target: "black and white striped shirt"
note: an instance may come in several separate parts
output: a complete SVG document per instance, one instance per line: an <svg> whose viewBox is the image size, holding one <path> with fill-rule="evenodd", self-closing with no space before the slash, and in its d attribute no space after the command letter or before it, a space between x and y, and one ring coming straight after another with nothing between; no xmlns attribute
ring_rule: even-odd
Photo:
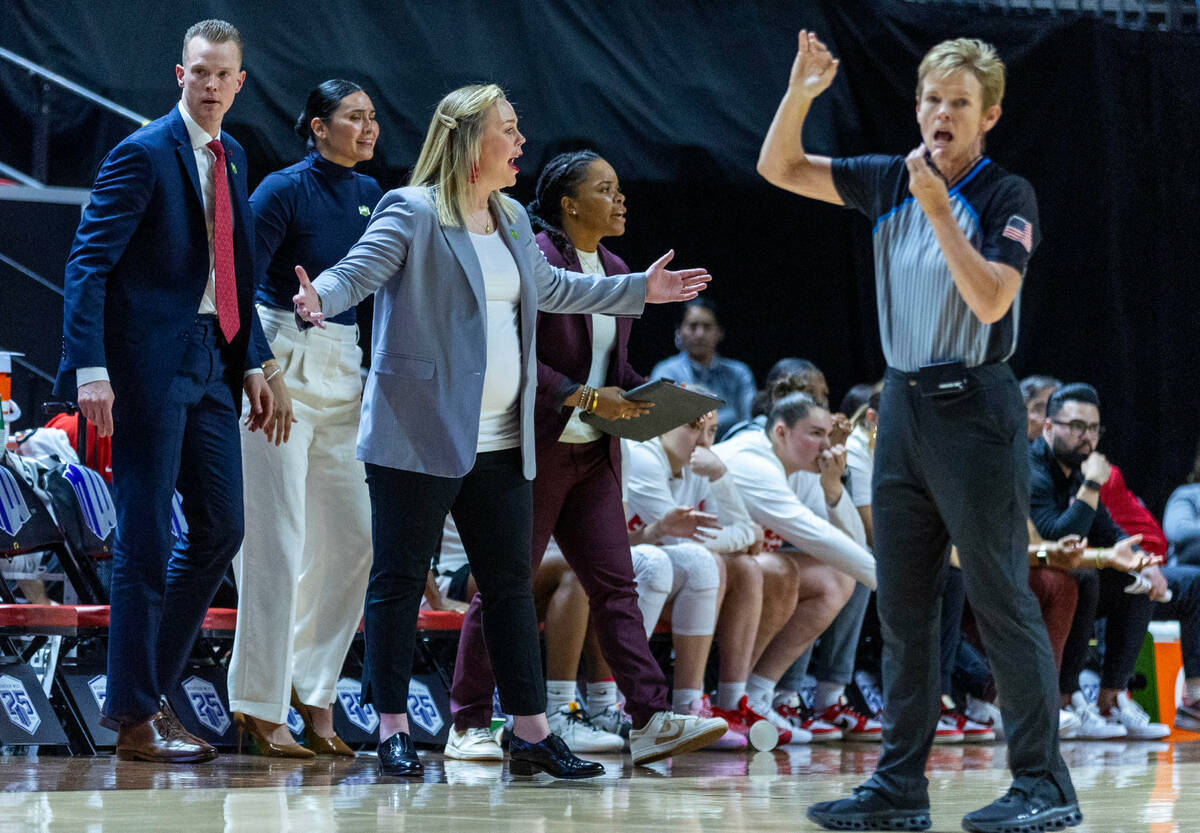
<svg viewBox="0 0 1200 833"><path fill-rule="evenodd" d="M877 155L833 159L833 181L845 205L858 210L872 220L878 312L882 345L888 365L908 373L931 363L961 361L969 367L1008 359L1016 348L1020 293L1004 317L992 324L983 324L969 309L956 287L931 225L908 188L908 174L903 157ZM1027 263L1040 238L1036 199L1031 184L983 157L949 192L953 216L970 242L987 260L1004 263L1024 274Z"/></svg>

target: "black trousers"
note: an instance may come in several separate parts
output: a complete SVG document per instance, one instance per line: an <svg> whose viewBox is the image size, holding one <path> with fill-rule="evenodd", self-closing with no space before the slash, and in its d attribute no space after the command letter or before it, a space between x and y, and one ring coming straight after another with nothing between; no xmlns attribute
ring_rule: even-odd
<svg viewBox="0 0 1200 833"><path fill-rule="evenodd" d="M530 556L532 519L532 487L523 474L520 449L479 453L473 469L462 478L448 478L365 464L372 508L373 561L365 607L366 653L363 698L385 713L406 713L419 606L431 561L439 543L447 512L452 513L480 592L485 642L505 713L532 716L546 711L536 613L531 588Z"/></svg>
<svg viewBox="0 0 1200 833"><path fill-rule="evenodd" d="M1139 652L1156 604L1145 594L1126 594L1123 589L1134 580L1128 574L1115 570L1081 569L1071 572L1079 587L1078 603L1065 646L1059 681L1060 692L1069 695L1080 689L1079 676L1086 662L1094 624L1098 618L1106 618L1105 647L1101 676L1101 688L1124 690L1133 674Z"/></svg>
<svg viewBox="0 0 1200 833"><path fill-rule="evenodd" d="M893 796L928 797L928 783L924 773L940 710L941 679L939 653L941 597L948 567L947 545L952 539L959 549L964 586L996 677L1015 785L1057 800L1075 798L1069 774L1058 750L1058 698L1055 666L1039 607L1028 583L1026 518L1029 510L1029 468L1024 409L1014 376L1005 364L973 367L966 391L948 397L924 398L909 375L889 368L882 394L873 483L873 506L878 582L877 601L883 639L884 728L881 760L868 785Z"/></svg>

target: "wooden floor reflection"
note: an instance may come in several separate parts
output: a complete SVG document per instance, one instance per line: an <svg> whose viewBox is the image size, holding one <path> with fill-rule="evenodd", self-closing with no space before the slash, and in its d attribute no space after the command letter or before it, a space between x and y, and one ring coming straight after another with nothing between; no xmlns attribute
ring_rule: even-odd
<svg viewBox="0 0 1200 833"><path fill-rule="evenodd" d="M858 744L797 746L767 754L695 753L648 768L632 768L628 758L597 756L608 768L603 778L580 782L511 778L503 766L452 761L423 751L428 767L423 781L379 780L373 756L341 761L276 762L231 754L205 765L170 767L102 758L0 757L0 833L126 833L133 831L244 833L467 831L471 833L590 833L594 831L674 833L811 830L803 811L808 803L840 795L861 781L877 762L878 746ZM1200 831L1200 736L1188 735L1189 740L1154 743L1063 742L1063 752L1071 767L1086 819L1078 831L1177 833ZM1003 745L936 747L930 761L934 831L958 831L962 814L990 801L1009 786Z"/></svg>

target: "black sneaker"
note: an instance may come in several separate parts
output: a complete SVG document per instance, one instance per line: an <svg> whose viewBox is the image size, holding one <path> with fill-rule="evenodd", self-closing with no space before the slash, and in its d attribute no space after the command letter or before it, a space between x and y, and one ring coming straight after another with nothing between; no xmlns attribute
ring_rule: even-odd
<svg viewBox="0 0 1200 833"><path fill-rule="evenodd" d="M963 829L972 833L1041 833L1045 831L1061 830L1081 823L1082 815L1076 802L1063 802L1059 799L1049 799L1038 795L1031 796L1014 786L1006 794L987 806L966 815L963 819Z"/></svg>
<svg viewBox="0 0 1200 833"><path fill-rule="evenodd" d="M809 806L806 812L808 819L828 830L924 831L930 828L931 822L928 806L901 806L880 792L866 787L857 787L849 798L817 803Z"/></svg>

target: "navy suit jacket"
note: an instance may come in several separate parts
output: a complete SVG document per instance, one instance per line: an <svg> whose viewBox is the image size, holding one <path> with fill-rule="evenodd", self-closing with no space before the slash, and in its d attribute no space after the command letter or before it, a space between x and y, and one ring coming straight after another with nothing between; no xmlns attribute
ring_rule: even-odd
<svg viewBox="0 0 1200 833"><path fill-rule="evenodd" d="M592 362L592 319L590 314L567 314L539 312L537 318L537 368L538 382L535 401L535 431L537 452L542 453L558 442L573 410L563 405L564 400L576 386L587 381ZM644 383L646 379L636 372L628 362L628 343L634 317L617 316L615 345L610 360L604 385L631 389ZM536 241L550 265L580 273L582 268L574 247L565 254L559 251L545 231L537 235ZM606 275L624 274L630 271L624 261L599 244L597 251ZM619 477L620 450L618 437L610 437L610 461Z"/></svg>
<svg viewBox="0 0 1200 833"><path fill-rule="evenodd" d="M182 361L186 342L207 283L210 264L207 229L196 162L188 132L178 108L134 132L115 147L102 162L65 268L63 353L55 389L57 395L73 400L76 394L76 368L106 367L115 393L114 414L117 419L148 409L155 412ZM227 382L240 409L243 374L270 356L260 356L264 340L253 303L254 279L253 218L247 202L247 164L243 149L230 135L222 131L231 201L240 328L227 353Z"/></svg>

